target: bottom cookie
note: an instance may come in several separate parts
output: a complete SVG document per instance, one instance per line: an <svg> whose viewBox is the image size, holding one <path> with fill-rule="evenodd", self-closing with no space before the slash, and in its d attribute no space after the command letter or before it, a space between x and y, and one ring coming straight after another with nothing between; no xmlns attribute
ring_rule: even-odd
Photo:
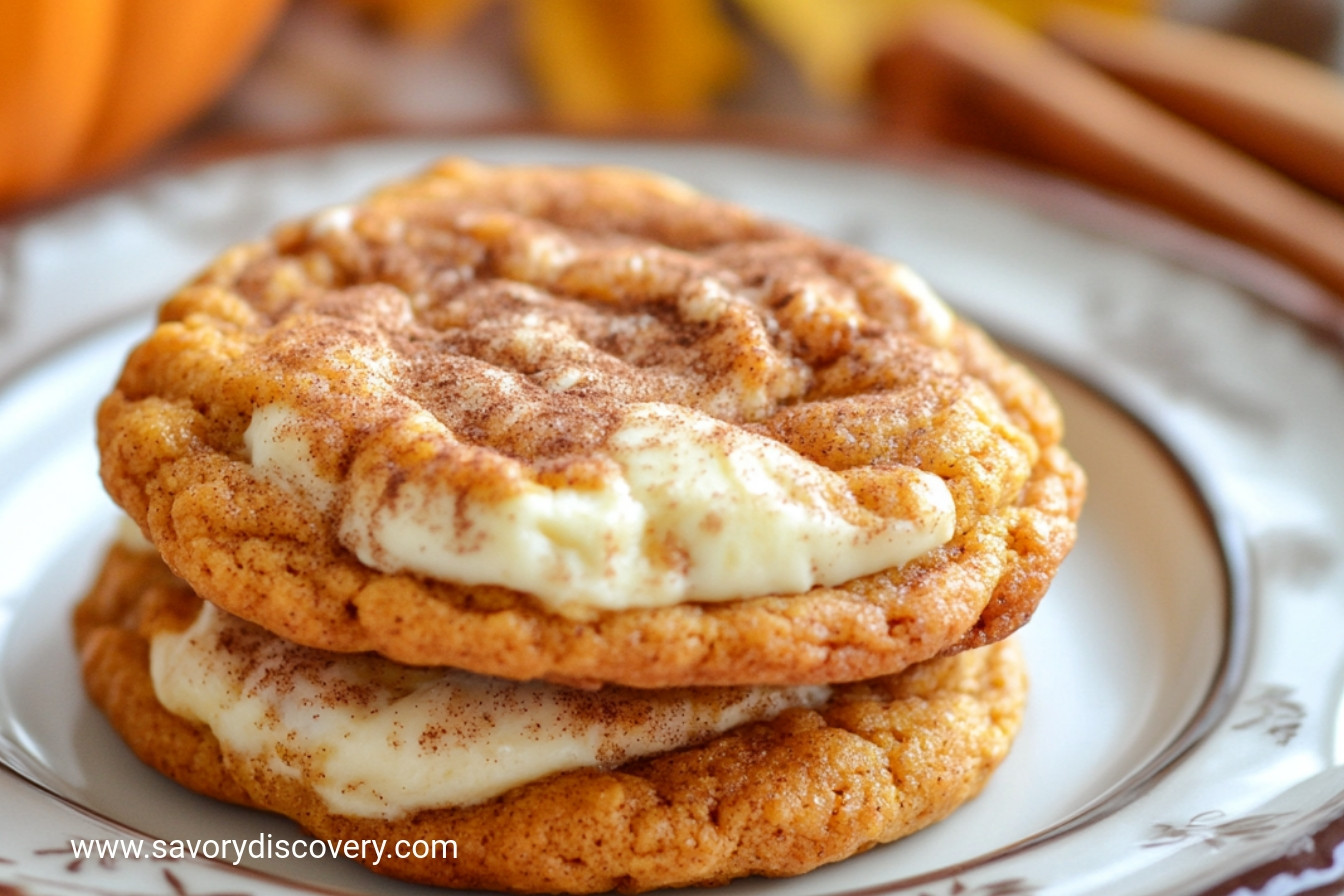
<svg viewBox="0 0 1344 896"><path fill-rule="evenodd" d="M363 861L379 873L432 885L525 892L582 893L724 883L740 876L793 876L903 837L943 818L979 792L1006 754L1020 724L1027 689L1023 664L1012 641L930 661L893 676L824 688L629 690L572 691L555 685L505 682L450 670L412 669L377 657L340 655L299 647L203 604L152 552L114 545L91 592L76 610L74 622L87 692L142 761L194 791L291 817L316 838L418 843L454 841L454 858L368 854Z"/></svg>

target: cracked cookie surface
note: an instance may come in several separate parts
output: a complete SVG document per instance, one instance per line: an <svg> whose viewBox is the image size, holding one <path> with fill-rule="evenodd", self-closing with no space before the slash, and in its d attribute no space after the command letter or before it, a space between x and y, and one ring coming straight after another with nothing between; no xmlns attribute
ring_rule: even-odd
<svg viewBox="0 0 1344 896"><path fill-rule="evenodd" d="M98 418L104 484L181 576L204 598L289 640L335 651L375 651L403 663L453 666L510 678L642 686L821 683L869 678L1005 636L1028 619L1074 540L1084 478L1062 447L1058 410L1039 382L949 309L903 266L759 217L654 175L609 169L492 168L451 160L362 201L279 228L268 240L230 250L164 305L156 331L134 351Z"/></svg>

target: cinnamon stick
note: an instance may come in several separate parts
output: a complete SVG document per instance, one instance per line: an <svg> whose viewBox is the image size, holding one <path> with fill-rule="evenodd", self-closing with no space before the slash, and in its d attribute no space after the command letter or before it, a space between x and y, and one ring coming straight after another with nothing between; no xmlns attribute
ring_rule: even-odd
<svg viewBox="0 0 1344 896"><path fill-rule="evenodd" d="M1338 200L1344 200L1344 81L1330 70L1288 52L1247 39L1158 18L1135 18L1065 5L1049 22L1045 31L1052 41L1139 93L1190 122L1253 155L1308 186Z"/></svg>
<svg viewBox="0 0 1344 896"><path fill-rule="evenodd" d="M934 3L879 57L874 72L879 114L896 133L992 148L1048 165L1165 209L1204 228L1249 245L1293 265L1335 294L1344 298L1344 209L1127 89L1064 50L980 6Z"/></svg>

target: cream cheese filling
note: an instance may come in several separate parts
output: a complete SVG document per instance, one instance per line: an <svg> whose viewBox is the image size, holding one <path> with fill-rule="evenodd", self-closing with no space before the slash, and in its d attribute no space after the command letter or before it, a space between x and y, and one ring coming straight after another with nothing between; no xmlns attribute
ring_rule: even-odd
<svg viewBox="0 0 1344 896"><path fill-rule="evenodd" d="M336 509L341 542L365 564L386 572L407 571L462 585L498 585L525 592L557 611L615 610L801 592L897 567L945 543L954 531L955 507L943 479L910 467L876 474L890 477L901 497L878 513L861 505L842 475L815 464L783 444L684 407L660 403L630 404L603 449L602 461L609 472L598 487L547 487L519 473L507 489L478 493L449 489L427 476L374 464L342 486L324 479L315 468L299 415L283 405L266 405L255 412L245 436L255 470L305 496L323 510ZM427 412L404 421L410 437L455 441L450 432Z"/></svg>
<svg viewBox="0 0 1344 896"><path fill-rule="evenodd" d="M334 814L390 818L426 809L472 804L556 772L583 767L611 767L631 759L686 746L750 721L770 718L793 706L817 707L830 697L828 687L576 690L540 682L513 682L455 670L407 667L373 655L334 654L295 645L206 604L188 630L155 634L151 642L150 669L157 698L170 712L208 726L227 755L309 783Z"/></svg>
<svg viewBox="0 0 1344 896"><path fill-rule="evenodd" d="M149 539L145 537L138 525L125 513L119 515L114 538L115 543L126 550L139 553L150 553L157 554L157 549Z"/></svg>

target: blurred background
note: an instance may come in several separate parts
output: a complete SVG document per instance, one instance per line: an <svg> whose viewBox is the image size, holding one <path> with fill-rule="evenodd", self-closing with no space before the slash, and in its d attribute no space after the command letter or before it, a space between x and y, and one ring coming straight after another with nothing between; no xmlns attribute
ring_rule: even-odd
<svg viewBox="0 0 1344 896"><path fill-rule="evenodd" d="M959 5L938 0L462 0L306 0L290 7L261 56L218 113L218 126L301 132L340 120L376 126L431 126L447 122L536 113L567 125L683 124L746 116L785 116L823 122L862 120L884 89L871 75L876 59L919 26L932 7ZM1344 65L1344 45L1339 36L1340 0L979 0L984 10L1027 29L1047 32L1070 7L1195 24L1268 42L1337 69Z"/></svg>
<svg viewBox="0 0 1344 896"><path fill-rule="evenodd" d="M0 0L0 220L11 220L133 174L267 146L371 133L532 127L605 133L779 134L894 146L955 147L1058 171L1166 210L1285 260L1337 294L1344 290L1344 42L1344 0L184 0Z"/></svg>

